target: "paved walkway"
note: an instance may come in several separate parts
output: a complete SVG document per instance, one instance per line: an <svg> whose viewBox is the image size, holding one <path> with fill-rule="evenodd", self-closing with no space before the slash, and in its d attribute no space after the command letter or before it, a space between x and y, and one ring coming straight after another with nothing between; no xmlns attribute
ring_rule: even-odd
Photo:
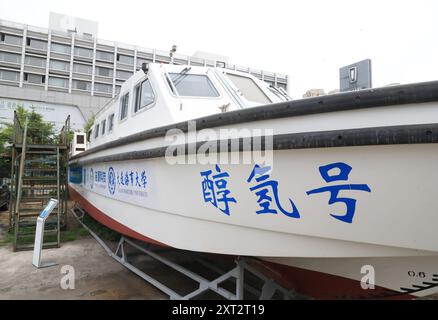
<svg viewBox="0 0 438 320"><path fill-rule="evenodd" d="M10 246L0 247L0 299L167 299L167 296L140 279L106 254L100 245L91 236L71 242L63 243L61 248L55 249L48 249L43 251L43 261L53 261L59 263L59 265L47 268L37 269L31 264L33 251L25 251L13 253ZM65 290L61 288L61 280L64 275L60 273L63 265L71 265L75 272L75 290Z"/></svg>

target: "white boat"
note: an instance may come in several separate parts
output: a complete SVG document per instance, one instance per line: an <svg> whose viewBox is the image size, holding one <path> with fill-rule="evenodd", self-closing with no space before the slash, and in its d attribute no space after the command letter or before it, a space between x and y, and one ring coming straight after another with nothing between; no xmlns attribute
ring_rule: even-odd
<svg viewBox="0 0 438 320"><path fill-rule="evenodd" d="M429 295L438 291L438 237L436 232L438 203L438 81L365 90L291 101L284 90L270 87L249 74L210 67L146 64L122 86L120 94L100 110L88 135L87 150L70 158L70 195L93 217L118 232L143 241L193 251L259 257L258 267L284 285L315 298L359 298L366 297L409 298Z"/></svg>

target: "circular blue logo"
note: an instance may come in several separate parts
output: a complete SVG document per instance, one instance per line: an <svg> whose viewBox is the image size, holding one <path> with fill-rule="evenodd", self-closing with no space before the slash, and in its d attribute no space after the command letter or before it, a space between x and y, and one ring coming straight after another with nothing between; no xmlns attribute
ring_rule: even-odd
<svg viewBox="0 0 438 320"><path fill-rule="evenodd" d="M92 190L94 186L94 171L92 167L90 170L90 186Z"/></svg>
<svg viewBox="0 0 438 320"><path fill-rule="evenodd" d="M113 167L110 167L108 170L108 189L111 195L115 193L116 184L116 180L115 173Z"/></svg>

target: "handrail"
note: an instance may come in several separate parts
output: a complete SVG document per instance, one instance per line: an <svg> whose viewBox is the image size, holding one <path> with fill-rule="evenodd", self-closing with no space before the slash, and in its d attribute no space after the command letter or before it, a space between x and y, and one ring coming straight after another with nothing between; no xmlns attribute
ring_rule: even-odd
<svg viewBox="0 0 438 320"><path fill-rule="evenodd" d="M19 214L20 209L19 206L21 199L21 193L24 171L25 158L27 141L26 141L28 125L28 119L26 116L24 131L23 135L23 139L20 157L20 164L18 176L18 182L17 193L15 209L14 224L15 232L15 236L18 232L18 228ZM14 249L16 245L16 237L14 237Z"/></svg>
<svg viewBox="0 0 438 320"><path fill-rule="evenodd" d="M15 109L14 114L14 130L13 143L22 143L22 142L23 136L22 138L23 133L22 132L23 130L16 111Z"/></svg>

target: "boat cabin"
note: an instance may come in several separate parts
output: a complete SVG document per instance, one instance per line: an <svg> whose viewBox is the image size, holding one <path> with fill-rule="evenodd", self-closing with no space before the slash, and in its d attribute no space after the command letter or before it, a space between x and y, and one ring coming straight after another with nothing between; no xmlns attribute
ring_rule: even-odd
<svg viewBox="0 0 438 320"><path fill-rule="evenodd" d="M284 89L273 87L250 74L221 68L150 63L145 65L124 83L119 94L109 102L96 114L94 124L87 134L87 149L141 131L214 114L229 111L291 100Z"/></svg>

